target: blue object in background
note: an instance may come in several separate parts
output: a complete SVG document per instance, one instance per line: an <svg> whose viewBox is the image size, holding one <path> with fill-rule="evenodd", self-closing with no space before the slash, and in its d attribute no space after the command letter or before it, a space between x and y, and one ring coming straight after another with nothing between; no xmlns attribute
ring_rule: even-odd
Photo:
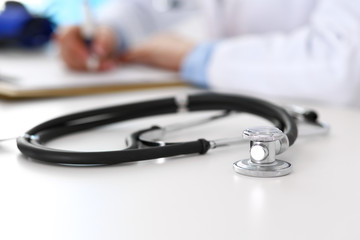
<svg viewBox="0 0 360 240"><path fill-rule="evenodd" d="M40 17L31 15L27 10L20 2L10 1L6 2L4 11L0 12L0 47L15 46L19 46L29 48L35 48L40 47L44 45L50 41L53 32L55 28L55 24L48 18L44 17Z"/></svg>
<svg viewBox="0 0 360 240"><path fill-rule="evenodd" d="M40 0L36 1L26 0L20 0L18 1L9 1L6 3L4 11L0 11L0 47L7 47L11 46L31 48L41 47L51 40L52 33L54 32L57 25L72 25L81 23L83 20L82 0ZM89 3L94 11L99 7L110 0L88 0Z"/></svg>

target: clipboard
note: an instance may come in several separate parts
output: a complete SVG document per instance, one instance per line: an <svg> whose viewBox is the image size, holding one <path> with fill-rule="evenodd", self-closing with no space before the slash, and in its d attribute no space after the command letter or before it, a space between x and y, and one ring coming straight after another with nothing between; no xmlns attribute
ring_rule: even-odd
<svg viewBox="0 0 360 240"><path fill-rule="evenodd" d="M180 86L187 85L180 80L180 76L175 72L157 69L141 65L122 65L115 69L105 72L78 72L69 70L53 51L39 52L9 51L0 52L0 97L8 99L40 98L49 97L55 97L79 95L103 93L119 91L126 91L153 88Z"/></svg>

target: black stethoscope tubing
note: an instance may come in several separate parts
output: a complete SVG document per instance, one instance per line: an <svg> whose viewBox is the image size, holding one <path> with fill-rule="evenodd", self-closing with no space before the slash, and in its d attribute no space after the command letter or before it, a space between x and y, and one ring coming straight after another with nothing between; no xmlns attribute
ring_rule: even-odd
<svg viewBox="0 0 360 240"><path fill-rule="evenodd" d="M131 143L129 147L123 150L90 152L72 151L56 149L45 146L46 142L64 135L91 129L109 124L145 117L166 114L175 113L184 106L179 106L177 98L166 98L161 99L101 108L93 110L80 112L59 117L45 122L36 126L25 133L24 136L17 138L17 145L20 151L26 156L42 161L60 164L101 164L106 165L167 157L190 154L204 154L209 150L210 146L209 140L201 139L187 142L183 142L162 146L143 148L139 148L138 138L142 131L139 131L131 135ZM294 143L297 137L297 127L293 118L282 108L266 101L255 98L245 96L214 93L192 95L188 96L186 107L188 111L225 110L250 113L265 118L272 122L288 136L290 146Z"/></svg>

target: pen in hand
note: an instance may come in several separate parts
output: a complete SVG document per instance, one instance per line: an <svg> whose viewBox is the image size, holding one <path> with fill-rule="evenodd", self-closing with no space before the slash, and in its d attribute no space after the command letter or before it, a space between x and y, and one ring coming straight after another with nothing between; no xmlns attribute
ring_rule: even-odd
<svg viewBox="0 0 360 240"><path fill-rule="evenodd" d="M91 71L95 71L99 69L100 65L99 58L95 52L93 50L93 42L95 34L95 24L89 4L87 0L83 0L83 4L84 20L83 24L81 26L81 34L84 40L84 42L89 51L90 55L88 57L86 61L86 65L87 69Z"/></svg>

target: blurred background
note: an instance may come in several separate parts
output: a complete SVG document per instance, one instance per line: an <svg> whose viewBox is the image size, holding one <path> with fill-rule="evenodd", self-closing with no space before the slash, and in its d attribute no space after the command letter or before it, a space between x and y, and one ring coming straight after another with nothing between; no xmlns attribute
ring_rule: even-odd
<svg viewBox="0 0 360 240"><path fill-rule="evenodd" d="M14 1L0 0L0 48L18 47L23 48L38 48L43 46L50 41L53 33L58 26L79 24L83 17L81 8L83 0L26 0ZM96 9L107 2L109 0L87 0L93 9Z"/></svg>
<svg viewBox="0 0 360 240"><path fill-rule="evenodd" d="M81 21L82 15L78 13L81 12L81 8L82 0L22 0L16 1L24 5L28 9L30 13L51 18L56 24L63 25L69 25L78 23ZM88 0L92 7L95 8L104 4L110 0ZM5 6L5 3L10 1L4 0L0 0L0 11L4 10Z"/></svg>

